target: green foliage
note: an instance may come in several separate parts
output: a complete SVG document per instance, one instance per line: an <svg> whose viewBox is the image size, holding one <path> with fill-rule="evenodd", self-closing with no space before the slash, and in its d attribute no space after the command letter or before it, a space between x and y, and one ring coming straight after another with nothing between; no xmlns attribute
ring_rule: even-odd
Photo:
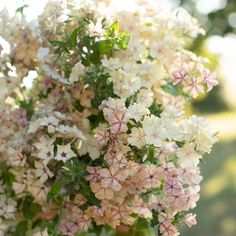
<svg viewBox="0 0 236 236"><path fill-rule="evenodd" d="M174 96L177 96L178 94L178 93L175 87L171 84L167 84L163 86L162 87L162 88L165 92L170 94Z"/></svg>
<svg viewBox="0 0 236 236"><path fill-rule="evenodd" d="M13 236L29 236L27 235L28 227L28 223L27 221L23 221L19 223L18 223L15 230L12 235Z"/></svg>
<svg viewBox="0 0 236 236"><path fill-rule="evenodd" d="M16 9L16 13L21 13L19 14L23 15L25 7L26 8L30 6L26 4L24 4L24 5Z"/></svg>
<svg viewBox="0 0 236 236"><path fill-rule="evenodd" d="M147 220L142 218L138 218L138 220L136 224L135 230L139 231L142 230L148 229L150 226L150 222Z"/></svg>
<svg viewBox="0 0 236 236"><path fill-rule="evenodd" d="M52 221L47 224L48 234L51 236L63 236L62 234L58 233L58 226L60 222L60 217L59 215L55 217Z"/></svg>
<svg viewBox="0 0 236 236"><path fill-rule="evenodd" d="M104 28L106 32L104 33L103 37L97 36L91 36L87 34L87 30L88 24L92 21L85 17L83 18L78 18L77 21L78 25L69 36L65 28L62 32L61 39L50 40L51 45L55 48L55 53L59 55L56 61L59 66L61 67L65 77L69 77L69 75L74 64L72 61L71 63L72 57L78 58L82 61L83 65L88 66L92 64L97 65L101 65L101 60L104 55L111 56L115 48L126 49L130 40L130 36L124 33L119 33L119 25L117 21L108 26ZM107 84L106 87L102 87L107 89ZM111 90L111 88L108 89Z"/></svg>
<svg viewBox="0 0 236 236"><path fill-rule="evenodd" d="M41 211L41 206L39 204L35 203L34 204L34 200L33 197L29 196L26 196L23 203L23 213L26 219L31 220L32 220L35 215Z"/></svg>
<svg viewBox="0 0 236 236"><path fill-rule="evenodd" d="M104 115L103 117L103 112L99 111L98 114L90 116L88 119L89 119L91 127L92 130L98 127L99 124L105 122Z"/></svg>
<svg viewBox="0 0 236 236"><path fill-rule="evenodd" d="M63 182L60 178L59 180L55 181L50 190L48 193L47 198L48 201L53 200L57 202L59 201L60 203L62 200L62 199L60 195L61 190L63 186Z"/></svg>
<svg viewBox="0 0 236 236"><path fill-rule="evenodd" d="M87 165L83 162L77 159L73 159L71 160L70 160L66 163L61 176L55 181L50 190L47 197L48 201L52 200L59 203L62 203L63 199L63 197L67 196L71 194L76 190L77 190L77 192L83 195L87 199L89 203L96 205L99 205L99 202L95 196L93 192L92 192L88 182L84 178L87 174L88 176L87 169ZM63 194L62 191L62 187L63 189Z"/></svg>
<svg viewBox="0 0 236 236"><path fill-rule="evenodd" d="M152 145L147 145L145 146L141 149L139 149L135 147L132 148L134 155L135 160L140 162L140 163L144 162L145 163L149 162L147 163L157 164L158 160L156 159L154 153L155 155L155 147Z"/></svg>
<svg viewBox="0 0 236 236"><path fill-rule="evenodd" d="M130 39L130 36L124 33L119 33L119 25L118 21L115 21L109 26L105 28L107 30L107 34L105 34L106 38L110 40L110 42L113 46L117 45L119 49L127 49L128 44Z"/></svg>
<svg viewBox="0 0 236 236"><path fill-rule="evenodd" d="M161 105L156 102L158 101L154 100L151 106L149 107L150 113L154 115L159 117L162 111L161 109Z"/></svg>
<svg viewBox="0 0 236 236"><path fill-rule="evenodd" d="M34 113L34 101L32 99L28 100L26 100L16 99L15 101L16 103L20 108L25 110L27 115L27 119L28 117L29 121Z"/></svg>
<svg viewBox="0 0 236 236"><path fill-rule="evenodd" d="M9 167L7 166L5 162L0 162L0 176L3 181L3 184L9 187L11 187L13 182L14 182L15 178L15 175L11 172Z"/></svg>
<svg viewBox="0 0 236 236"><path fill-rule="evenodd" d="M176 225L184 221L185 215L183 212L179 212L175 215L174 219L173 224Z"/></svg>
<svg viewBox="0 0 236 236"><path fill-rule="evenodd" d="M113 84L107 80L110 76L107 73L103 72L102 68L100 66L96 66L92 71L88 72L84 79L82 80L86 83L84 84L89 84L90 88L94 91L96 91L94 99L93 98L92 103L93 107L98 108L102 101L110 97L118 97L114 94L113 89Z"/></svg>

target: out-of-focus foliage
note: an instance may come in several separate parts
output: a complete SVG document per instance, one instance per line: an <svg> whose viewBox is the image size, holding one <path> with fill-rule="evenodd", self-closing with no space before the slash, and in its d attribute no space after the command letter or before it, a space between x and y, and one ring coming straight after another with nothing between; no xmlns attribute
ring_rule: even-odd
<svg viewBox="0 0 236 236"><path fill-rule="evenodd" d="M236 33L236 28L232 27L232 26L229 22L229 18L231 13L236 13L236 1L234 0L225 0L226 6L222 9L210 12L208 15L201 13L197 10L197 0L180 0L180 5L187 9L194 16L199 19L199 20L203 26L206 30L206 34L205 37L207 37L210 35L224 35L231 32ZM214 2L214 0L206 0L204 1Z"/></svg>
<svg viewBox="0 0 236 236"><path fill-rule="evenodd" d="M210 58L211 65L212 69L216 70L218 66L218 58L214 55L211 54L206 50L205 43L208 38L213 35L217 35L224 36L230 33L236 33L236 27L232 26L232 21L234 21L234 26L236 26L236 0L222 0L220 1L225 4L225 7L217 10L213 10L207 14L200 13L197 5L200 0L182 0L178 1L174 0L171 0L171 3L178 4L188 10L190 14L197 18L203 27L206 31L206 34L198 37L191 46L191 50L203 56ZM194 101L193 108L200 112L209 113L224 111L226 111L230 109L227 103L222 98L222 89L224 78L219 78L220 82L216 89L210 94L205 97L200 97L200 99ZM217 0L206 0L206 2L212 2L212 4L217 1L217 2L221 2ZM229 20L231 17L231 21Z"/></svg>

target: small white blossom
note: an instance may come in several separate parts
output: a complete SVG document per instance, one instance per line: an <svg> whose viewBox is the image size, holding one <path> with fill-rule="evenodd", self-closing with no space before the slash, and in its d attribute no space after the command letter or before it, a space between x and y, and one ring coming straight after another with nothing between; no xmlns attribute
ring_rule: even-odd
<svg viewBox="0 0 236 236"><path fill-rule="evenodd" d="M72 83L78 81L80 78L81 77L85 75L86 69L85 67L81 62L80 60L78 63L76 63L72 69L69 79L70 82Z"/></svg>
<svg viewBox="0 0 236 236"><path fill-rule="evenodd" d="M70 143L66 144L68 145L57 145L57 153L54 159L60 161L60 160L64 162L64 163L68 160L72 158L78 156L72 151Z"/></svg>
<svg viewBox="0 0 236 236"><path fill-rule="evenodd" d="M136 122L137 120L137 122L141 120L144 116L149 114L149 110L142 104L138 103L134 103L128 107L128 114L129 114L131 118L135 119Z"/></svg>
<svg viewBox="0 0 236 236"><path fill-rule="evenodd" d="M146 143L145 134L143 128L137 128L135 127L131 129L131 133L128 139L128 141L130 144L139 148L142 148Z"/></svg>

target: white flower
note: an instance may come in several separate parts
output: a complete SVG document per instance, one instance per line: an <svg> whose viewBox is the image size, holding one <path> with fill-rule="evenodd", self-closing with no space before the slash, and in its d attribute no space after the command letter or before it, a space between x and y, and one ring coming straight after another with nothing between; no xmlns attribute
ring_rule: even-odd
<svg viewBox="0 0 236 236"><path fill-rule="evenodd" d="M108 59L107 58L106 56L105 58L101 60L103 66L111 70L113 70L121 68L122 64L119 58L113 57L112 57Z"/></svg>
<svg viewBox="0 0 236 236"><path fill-rule="evenodd" d="M141 86L141 82L140 77L134 76L130 76L128 73L127 76L123 82L123 86L122 87L126 92L126 97L128 97L132 95L139 90Z"/></svg>
<svg viewBox="0 0 236 236"><path fill-rule="evenodd" d="M78 151L79 155L86 155L84 154L88 153L92 160L98 159L100 155L100 151L98 143L96 138L91 135L87 135L85 140L80 141L79 144Z"/></svg>
<svg viewBox="0 0 236 236"><path fill-rule="evenodd" d="M42 119L41 126L47 126L48 128L48 132L50 133L54 133L55 131L55 127L57 127L59 123L59 121L56 117L52 116L48 116L50 117L45 117Z"/></svg>
<svg viewBox="0 0 236 236"><path fill-rule="evenodd" d="M40 126L42 122L42 119L40 118L34 121L31 121L29 125L28 132L29 133L35 133L38 129Z"/></svg>
<svg viewBox="0 0 236 236"><path fill-rule="evenodd" d="M133 37L129 42L128 46L128 50L132 55L133 58L138 60L145 52L145 48L144 43L142 40L143 39L138 38L134 37L136 38Z"/></svg>
<svg viewBox="0 0 236 236"><path fill-rule="evenodd" d="M156 117L153 115L149 116L146 116L143 121L143 126L144 132L146 136L146 143L156 145L154 146L161 147L163 143L163 142L165 139L166 132L161 126L161 122L160 118Z"/></svg>
<svg viewBox="0 0 236 236"><path fill-rule="evenodd" d="M40 204L41 205L45 204L47 199L47 195L49 190L48 187L47 187L38 181L36 181L30 186L29 190L30 192L34 198L36 203Z"/></svg>
<svg viewBox="0 0 236 236"><path fill-rule="evenodd" d="M143 147L146 144L145 135L143 128L137 128L135 127L131 129L131 133L128 139L128 141L130 144L139 148Z"/></svg>
<svg viewBox="0 0 236 236"><path fill-rule="evenodd" d="M100 104L99 109L103 110L103 112L105 116L106 120L107 119L114 113L114 111L118 110L122 110L126 111L125 103L123 99L119 99L109 98L108 99L103 101L101 105Z"/></svg>
<svg viewBox="0 0 236 236"><path fill-rule="evenodd" d="M103 28L101 21L101 19L98 19L95 25L94 22L91 22L88 26L89 35L92 36L98 36L102 35L105 31Z"/></svg>
<svg viewBox="0 0 236 236"><path fill-rule="evenodd" d="M179 164L180 162L182 166L197 166L199 164L199 160L202 156L198 153L195 150L195 144L193 143L185 143L183 147L179 148L176 153L179 159Z"/></svg>
<svg viewBox="0 0 236 236"><path fill-rule="evenodd" d="M80 130L75 126L69 127L71 126L63 125L58 125L57 129L56 127L56 131L57 131L63 134L73 137L75 136L83 140L87 139L86 138Z"/></svg>
<svg viewBox="0 0 236 236"><path fill-rule="evenodd" d="M47 165L50 160L53 159L54 155L54 147L53 142L56 140L46 137L42 136L40 139L40 142L35 143L33 144L39 151L37 155L37 157L43 160L44 165Z"/></svg>
<svg viewBox="0 0 236 236"><path fill-rule="evenodd" d="M54 145L48 145L50 146L46 146L42 147L42 150L41 148L37 156L38 158L42 159L44 164L47 165L50 160L53 159L54 155Z"/></svg>
<svg viewBox="0 0 236 236"><path fill-rule="evenodd" d="M61 75L52 69L46 64L41 64L41 67L45 73L47 75L55 80L59 81L64 84L68 84L68 81Z"/></svg>
<svg viewBox="0 0 236 236"><path fill-rule="evenodd" d="M142 104L138 103L134 103L128 107L128 113L130 116L130 118L132 118L136 120L137 122L141 120L145 115L149 114L149 110Z"/></svg>
<svg viewBox="0 0 236 236"><path fill-rule="evenodd" d="M193 143L185 143L184 146L178 149L177 153L176 153L179 158L188 158L192 157L197 158L197 159L201 157L202 156L198 154L195 150L195 144Z"/></svg>
<svg viewBox="0 0 236 236"><path fill-rule="evenodd" d="M57 153L54 159L58 160L59 162L60 160L63 161L64 163L68 160L72 158L78 156L72 151L71 146L71 144L69 143L66 145L57 145Z"/></svg>
<svg viewBox="0 0 236 236"><path fill-rule="evenodd" d="M183 136L183 132L176 121L177 120L166 118L161 118L161 125L163 133L163 135L165 131L165 137L169 140L182 141L184 134Z"/></svg>
<svg viewBox="0 0 236 236"><path fill-rule="evenodd" d="M210 153L212 148L212 145L215 143L216 139L211 137L208 133L203 131L204 130L199 130L199 131L196 136L195 138L195 142L197 147L196 149L201 152L204 153Z"/></svg>
<svg viewBox="0 0 236 236"><path fill-rule="evenodd" d="M146 107L150 107L152 105L153 99L153 92L151 90L145 89L141 89L139 93L137 95L137 103L141 103L142 104Z"/></svg>
<svg viewBox="0 0 236 236"><path fill-rule="evenodd" d="M45 48L41 47L38 49L37 55L37 59L38 58L40 62L44 62L45 60L45 59L49 53L50 49L49 51L49 48Z"/></svg>
<svg viewBox="0 0 236 236"><path fill-rule="evenodd" d="M16 206L16 202L11 199L12 198L7 198L6 195L0 194L0 216L2 216L6 218L7 219L14 218L15 216Z"/></svg>
<svg viewBox="0 0 236 236"><path fill-rule="evenodd" d="M53 173L49 170L47 166L42 163L38 161L35 161L34 164L36 169L34 171L35 176L42 184L47 181L48 177L50 178L53 177Z"/></svg>
<svg viewBox="0 0 236 236"><path fill-rule="evenodd" d="M85 76L84 75L86 71L86 68L81 62L80 60L78 63L76 63L72 69L69 79L70 82L72 83L78 81L81 76Z"/></svg>
<svg viewBox="0 0 236 236"><path fill-rule="evenodd" d="M161 115L162 118L166 118L175 119L179 118L184 114L183 110L179 109L172 105L168 105L168 107L167 105Z"/></svg>
<svg viewBox="0 0 236 236"><path fill-rule="evenodd" d="M141 81L140 77L136 76L134 72L127 72L121 69L113 71L110 72L111 78L109 79L113 82L113 86L114 92L115 94L122 98L127 98L132 95L140 89L141 85Z"/></svg>
<svg viewBox="0 0 236 236"><path fill-rule="evenodd" d="M138 71L139 67L138 67L137 63L136 63L132 61L126 61L123 65L123 70L127 75L134 76L134 77L137 76Z"/></svg>
<svg viewBox="0 0 236 236"><path fill-rule="evenodd" d="M41 136L39 140L39 142L33 144L37 149L41 150L42 148L51 146L54 142L55 140L56 139L52 138Z"/></svg>

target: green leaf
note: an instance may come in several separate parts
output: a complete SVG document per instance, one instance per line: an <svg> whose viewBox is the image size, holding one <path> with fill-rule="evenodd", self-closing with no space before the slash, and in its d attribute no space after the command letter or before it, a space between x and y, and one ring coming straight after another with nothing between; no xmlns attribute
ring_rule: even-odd
<svg viewBox="0 0 236 236"><path fill-rule="evenodd" d="M96 198L93 192L92 192L90 187L87 181L82 181L81 179L80 184L80 188L79 193L83 195L88 201L90 203L94 205L98 206L100 205L100 201Z"/></svg>
<svg viewBox="0 0 236 236"><path fill-rule="evenodd" d="M150 224L148 220L141 218L139 218L136 224L135 229L136 231L140 231L145 230L149 228L150 228Z"/></svg>
<svg viewBox="0 0 236 236"><path fill-rule="evenodd" d="M153 25L151 22L147 22L146 24L145 22L145 26L150 27L154 26Z"/></svg>
<svg viewBox="0 0 236 236"><path fill-rule="evenodd" d="M72 47L75 47L77 44L77 38L79 30L79 28L76 28L72 33L70 37L70 43Z"/></svg>
<svg viewBox="0 0 236 236"><path fill-rule="evenodd" d="M19 223L18 222L18 226L17 224L14 234L13 232L13 236L27 236L28 224L28 222L27 221L23 221Z"/></svg>
<svg viewBox="0 0 236 236"><path fill-rule="evenodd" d="M109 40L103 40L98 43L99 50L101 54L106 54L111 52L113 48L114 44Z"/></svg>
<svg viewBox="0 0 236 236"><path fill-rule="evenodd" d="M121 34L120 34L116 43L119 48L122 49L127 49L129 41L130 41L130 36L127 34L123 34L125 33Z"/></svg>
<svg viewBox="0 0 236 236"><path fill-rule="evenodd" d="M162 85L162 89L166 92L174 96L177 96L178 95L177 91L174 86L170 85L172 84L168 84L163 86Z"/></svg>
<svg viewBox="0 0 236 236"><path fill-rule="evenodd" d="M60 180L55 181L51 188L52 189L48 192L47 199L49 201L53 199L55 200L59 196L61 189L63 185L63 184L62 180L58 179Z"/></svg>
<svg viewBox="0 0 236 236"><path fill-rule="evenodd" d="M39 204L32 202L35 200L30 196L26 196L25 200L24 198L23 207L23 213L26 219L33 219L34 216L41 211L41 206Z"/></svg>
<svg viewBox="0 0 236 236"><path fill-rule="evenodd" d="M158 160L154 157L154 148L155 150L154 146L150 145L148 148L147 159L144 161L148 161L152 163L154 163Z"/></svg>
<svg viewBox="0 0 236 236"><path fill-rule="evenodd" d="M150 113L154 115L159 117L161 113L161 106L159 103L158 105L155 99L150 107L149 106Z"/></svg>
<svg viewBox="0 0 236 236"><path fill-rule="evenodd" d="M108 26L104 29L108 29L106 30L110 31L110 33L117 34L119 31L119 25L118 21L113 22L110 26Z"/></svg>
<svg viewBox="0 0 236 236"><path fill-rule="evenodd" d="M13 185L12 184L15 180L15 175L10 172L10 169L6 168L5 167L2 171L1 176L2 179L4 184L9 186Z"/></svg>
<svg viewBox="0 0 236 236"><path fill-rule="evenodd" d="M30 6L26 4L16 9L16 13L18 13L19 12L22 16L24 11L24 10L27 6L28 7Z"/></svg>
<svg viewBox="0 0 236 236"><path fill-rule="evenodd" d="M24 100L16 99L15 101L18 106L26 111L27 117L30 120L32 116L34 113L34 103L33 99L28 100Z"/></svg>

